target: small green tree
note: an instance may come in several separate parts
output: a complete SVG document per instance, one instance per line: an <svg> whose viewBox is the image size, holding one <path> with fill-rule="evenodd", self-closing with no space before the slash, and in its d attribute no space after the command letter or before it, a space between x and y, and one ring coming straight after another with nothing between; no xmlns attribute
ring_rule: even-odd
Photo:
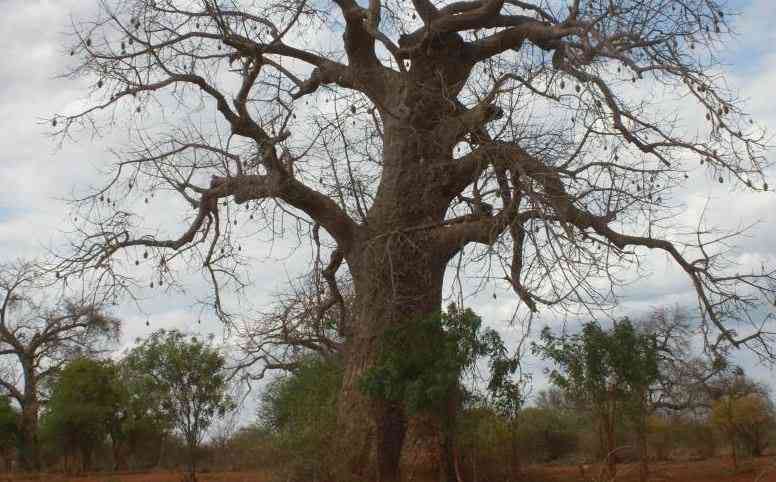
<svg viewBox="0 0 776 482"><path fill-rule="evenodd" d="M159 465L163 444L172 428L172 423L162 405L168 394L157 391L145 373L134 369L126 359L120 362L118 366L120 381L125 392L125 403L123 409L114 420L114 424L111 430L111 436L113 444L114 469L128 468L127 456L132 457L135 466L149 467Z"/></svg>
<svg viewBox="0 0 776 482"><path fill-rule="evenodd" d="M324 359L314 356L301 361L296 369L284 376L274 379L264 391L258 414L260 426L271 434L275 446L280 452L279 462L288 477L294 480L319 480L331 477L331 469L337 462L330 452L331 444L336 425L336 411L337 397L342 379L342 366L336 359Z"/></svg>
<svg viewBox="0 0 776 482"><path fill-rule="evenodd" d="M497 412L504 418L508 425L510 437L510 469L512 480L517 480L521 477L522 469L518 435L520 414L528 394L531 379L530 375L520 372L516 379L514 375L519 369L519 357L510 355L500 336L495 331L488 331L483 338L483 352L489 356L490 378L487 389L493 406Z"/></svg>
<svg viewBox="0 0 776 482"><path fill-rule="evenodd" d="M209 344L195 337L189 337L176 330L159 330L140 342L127 356L126 364L142 380L147 392L160 400L162 411L185 438L188 454L189 478L196 481L197 452L207 430L216 416L222 416L234 408L234 403L227 392L228 386L225 370L225 358Z"/></svg>
<svg viewBox="0 0 776 482"><path fill-rule="evenodd" d="M615 428L618 417L625 415L635 422L639 443L642 462L641 479L646 478L646 418L648 414L646 406L649 387L658 379L657 347L653 335L640 333L627 318L616 323L610 330L604 330L597 322L586 323L579 334L556 337L547 326L542 332L539 343L533 345L535 353L553 361L558 368L550 373L551 382L566 391L572 399L587 406L592 410L598 425L599 434L605 453L608 475L613 478L616 473L616 449Z"/></svg>
<svg viewBox="0 0 776 482"><path fill-rule="evenodd" d="M4 461L6 466L6 470L10 470L12 458L12 453L16 446L18 437L17 428L17 424L18 414L11 405L9 397L0 394L0 456Z"/></svg>
<svg viewBox="0 0 776 482"><path fill-rule="evenodd" d="M48 437L56 442L66 456L78 454L80 458L80 470L90 469L94 450L110 436L115 419L123 408L125 393L119 381L116 367L112 362L81 358L68 363L57 376L43 421L43 429Z"/></svg>

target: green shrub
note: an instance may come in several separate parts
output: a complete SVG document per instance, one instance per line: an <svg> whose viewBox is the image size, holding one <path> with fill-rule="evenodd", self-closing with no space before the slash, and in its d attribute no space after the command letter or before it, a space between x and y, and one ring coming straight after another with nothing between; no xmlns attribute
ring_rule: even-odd
<svg viewBox="0 0 776 482"><path fill-rule="evenodd" d="M110 429L123 402L123 392L118 380L116 367L113 363L83 358L72 361L65 366L57 376L42 424L44 439L57 445L64 456L77 456L80 460L80 470L90 470L95 452L103 446L110 433Z"/></svg>
<svg viewBox="0 0 776 482"><path fill-rule="evenodd" d="M511 434L507 420L491 407L483 406L476 406L464 410L458 417L457 432L457 441L459 449L459 463L464 476L464 480L476 480L480 481L497 480L507 480L509 476L509 466L506 462L510 457Z"/></svg>
<svg viewBox="0 0 776 482"><path fill-rule="evenodd" d="M327 361L316 358L311 358L304 361L294 372L279 378L270 383L264 393L259 411L259 426L269 434L273 448L277 453L275 466L282 474L284 480L320 480L330 478L331 458L337 456L330 451L332 437L335 433L337 400L342 378L341 365L335 361Z"/></svg>
<svg viewBox="0 0 776 482"><path fill-rule="evenodd" d="M17 441L17 413L12 406L8 397L0 395L0 457L9 468Z"/></svg>
<svg viewBox="0 0 776 482"><path fill-rule="evenodd" d="M572 455L577 449L578 435L583 426L578 415L566 410L531 407L527 407L520 414L517 434L519 446L527 461L536 462L547 462L565 459Z"/></svg>

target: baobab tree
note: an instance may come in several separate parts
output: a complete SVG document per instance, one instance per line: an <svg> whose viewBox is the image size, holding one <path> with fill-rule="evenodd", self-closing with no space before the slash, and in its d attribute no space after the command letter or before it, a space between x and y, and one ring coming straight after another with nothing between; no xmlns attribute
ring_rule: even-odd
<svg viewBox="0 0 776 482"><path fill-rule="evenodd" d="M101 342L116 340L120 322L106 314L104 303L96 302L95 291L88 290L84 296L75 297L72 290L63 290L54 272L37 263L20 261L0 264L0 357L12 360L0 374L0 386L20 407L18 424L20 465L27 470L39 468L38 424L42 398L42 390L47 380L68 361L80 356L95 356L105 347Z"/></svg>
<svg viewBox="0 0 776 482"><path fill-rule="evenodd" d="M651 249L664 252L685 274L697 293L708 346L748 346L768 357L768 328L757 307L774 296L774 270L759 265L730 267L729 237L699 222L691 236L674 221L682 206L673 196L686 184L704 177L753 191L767 191L766 133L743 109L735 93L727 89L714 53L728 39L730 14L718 0L481 0L446 2L388 0L313 2L302 0L221 1L103 0L94 18L76 20L69 52L74 58L69 76L90 81L91 102L80 111L57 114L50 119L54 134L65 138L82 130L102 132L126 119L133 143L120 153L104 186L79 199L74 248L60 267L63 273L88 271L108 282L118 294L133 292L139 284L174 283L183 265L200 267L212 282L214 311L228 323L239 313L226 291L244 287L250 266L242 248L250 232L255 240L310 239L314 269L325 282L324 310L342 303L337 277L352 277L354 296L350 316L340 319L345 371L340 399L340 430L354 471L363 466L381 481L397 481L409 421L403 408L365 397L358 389L360 376L374 363L379 339L385 328L440 311L446 273L453 276L469 262L479 263L481 280L511 286L528 317L545 309L577 312L610 306L626 273L638 274L639 258ZM183 226L143 219L144 204L162 204Z"/></svg>

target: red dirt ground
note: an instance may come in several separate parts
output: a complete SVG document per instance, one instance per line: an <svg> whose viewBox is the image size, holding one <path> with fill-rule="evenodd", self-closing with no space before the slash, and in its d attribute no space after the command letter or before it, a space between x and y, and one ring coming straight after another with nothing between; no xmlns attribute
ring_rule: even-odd
<svg viewBox="0 0 776 482"><path fill-rule="evenodd" d="M776 482L776 457L764 457L756 459L750 459L741 462L737 471L733 471L731 460L719 458L701 461L683 462L658 462L650 464L649 482ZM563 466L534 466L528 468L525 482L582 482L586 480L594 481L598 480L595 476L600 473L598 467L592 466L586 468L587 479L583 478L581 467ZM634 464L619 464L618 468L616 482L638 482L638 466Z"/></svg>
<svg viewBox="0 0 776 482"><path fill-rule="evenodd" d="M757 459L742 461L738 471L733 471L730 461L726 459L716 459L692 462L668 462L651 464L649 481L654 482L776 482L776 457L765 457ZM76 476L60 474L17 475L13 477L0 473L0 482L170 482L181 482L181 474L173 472L147 472L143 473L105 473ZM582 478L580 466L532 466L527 468L523 482L595 482L596 467L590 465L586 470L588 479ZM201 482L267 482L271 480L268 474L260 472L199 473L198 478ZM619 464L616 482L636 482L638 478L637 466L628 464Z"/></svg>
<svg viewBox="0 0 776 482"><path fill-rule="evenodd" d="M17 475L11 478L6 474L0 473L0 482L103 482L181 482L183 475L179 472L155 472L129 473L96 473L84 475L47 474L25 475ZM220 473L201 473L197 475L198 482L267 482L271 480L269 476L260 472L224 472Z"/></svg>

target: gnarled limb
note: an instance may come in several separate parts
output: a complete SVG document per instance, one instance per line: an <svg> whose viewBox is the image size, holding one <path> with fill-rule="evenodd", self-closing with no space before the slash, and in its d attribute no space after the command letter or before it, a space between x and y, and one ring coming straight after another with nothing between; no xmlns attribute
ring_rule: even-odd
<svg viewBox="0 0 776 482"><path fill-rule="evenodd" d="M472 158L485 157L476 161L478 166L487 158L488 163L501 166L516 175L531 179L541 186L541 192L533 194L541 204L541 210L520 212L512 206L491 218L464 221L449 228L439 227L446 242L462 247L468 242L492 243L507 226L512 226L513 242L525 242L523 231L513 231L530 217L541 216L564 225L566 230L575 229L583 233L588 229L599 235L611 246L621 253L628 247L641 247L666 251L689 277L696 292L704 314L720 331L720 338L715 342L715 346L723 340L737 347L760 339L769 333L762 331L739 337L723 323L723 317L729 315L729 305L742 307L748 304L745 295L739 294L736 287L745 287L768 299L776 293L776 271L729 276L713 272L708 260L692 261L686 258L673 242L655 237L630 235L613 229L610 224L615 220L614 212L599 216L580 208L566 190L558 172L517 145L493 143L478 148L466 161L475 164ZM517 263L513 257L513 269L522 266L522 250L516 247L513 256L518 256ZM511 278L513 285L518 273L512 271ZM520 295L523 290L518 283L515 287ZM699 243L698 248L704 250L706 245ZM524 292L520 297L529 298Z"/></svg>

